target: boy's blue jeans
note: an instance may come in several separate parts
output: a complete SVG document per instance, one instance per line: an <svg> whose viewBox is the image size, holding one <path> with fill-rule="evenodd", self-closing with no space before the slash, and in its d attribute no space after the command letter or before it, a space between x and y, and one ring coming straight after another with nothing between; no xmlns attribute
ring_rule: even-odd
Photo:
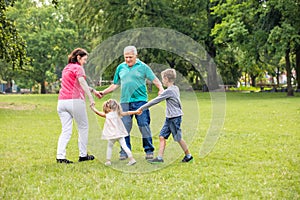
<svg viewBox="0 0 300 200"><path fill-rule="evenodd" d="M148 109L146 111L145 109L141 115L135 115L139 129L142 135L142 141L144 150L146 154L153 154L154 148L152 142L152 134L150 128L150 113ZM127 115L129 116L124 116L123 115L122 120L126 129L129 134L125 139L127 146L131 151L130 134L132 127L132 123L133 115ZM140 101L139 102L123 103L121 103L121 105L123 112L131 111L135 111L143 105L147 103L148 102ZM121 147L120 156L126 156L125 152Z"/></svg>

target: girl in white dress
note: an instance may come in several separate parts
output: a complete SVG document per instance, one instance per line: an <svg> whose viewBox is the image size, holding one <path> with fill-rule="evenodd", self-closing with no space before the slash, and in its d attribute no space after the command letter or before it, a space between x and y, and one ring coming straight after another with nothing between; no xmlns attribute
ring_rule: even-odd
<svg viewBox="0 0 300 200"><path fill-rule="evenodd" d="M121 119L122 116L129 115L137 114L137 111L134 111L122 112L122 109L120 105L117 101L113 99L110 99L103 103L103 112L98 111L94 106L91 107L94 112L98 115L102 117L106 118L102 134L102 139L108 140L107 152L105 165L111 165L111 159L113 146L116 141L118 141L123 149L126 153L128 155L129 161L127 165L134 165L137 161L133 158L132 153L128 147L127 146L125 141L125 137L129 135Z"/></svg>

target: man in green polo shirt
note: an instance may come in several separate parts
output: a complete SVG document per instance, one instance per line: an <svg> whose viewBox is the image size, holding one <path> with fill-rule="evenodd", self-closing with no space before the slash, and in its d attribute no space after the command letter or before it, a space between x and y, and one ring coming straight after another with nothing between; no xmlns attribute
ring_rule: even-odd
<svg viewBox="0 0 300 200"><path fill-rule="evenodd" d="M121 63L117 68L115 72L113 83L107 88L101 92L102 96L115 90L120 87L121 89L121 96L120 103L124 112L129 111L134 111L143 105L147 103L148 99L146 84L147 79L151 81L159 90L158 94L162 93L164 89L163 88L161 83L155 75L149 66L144 63L137 58L137 51L136 47L132 46L128 46L124 48L124 56L125 62ZM140 115L135 115L139 129L142 135L143 147L146 154L146 159L153 159L153 154L154 148L152 142L152 134L150 128L150 113L148 109ZM127 146L131 149L130 137L130 132L132 128L132 120L133 116L122 116L122 120L129 134L125 139ZM120 159L122 160L127 158L126 153L121 149L120 155Z"/></svg>

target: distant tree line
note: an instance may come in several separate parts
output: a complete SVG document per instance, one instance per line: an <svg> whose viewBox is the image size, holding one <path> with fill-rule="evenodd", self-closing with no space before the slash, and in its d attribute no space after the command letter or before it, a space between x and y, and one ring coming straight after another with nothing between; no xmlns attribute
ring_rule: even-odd
<svg viewBox="0 0 300 200"><path fill-rule="evenodd" d="M74 48L79 46L91 51L100 43L117 34L127 30L146 27L157 27L175 30L188 36L203 46L216 64L206 68L206 77L199 73L195 64L187 61L175 54L157 49L142 49L139 53L139 57L147 63L161 63L177 70L190 81L194 88L201 88L204 83L204 78L208 79L211 89L216 89L220 86L214 80L217 73L221 74L224 84L236 84L242 75L247 75L254 87L262 78L267 73L277 78L282 71L287 73L287 95L292 96L294 92L292 81L300 88L300 2L295 0L280 1L276 0L197 0L162 0L158 1L150 0L89 0L83 1L61 0L54 0L50 2L45 0L0 0L0 79L9 81L13 79L26 88L38 83L42 86L41 92L46 93L46 83L54 82L60 78L62 70L66 63L68 53ZM111 79L117 63L123 59L120 58L107 67L101 76L106 79ZM294 69L296 76L291 73Z"/></svg>

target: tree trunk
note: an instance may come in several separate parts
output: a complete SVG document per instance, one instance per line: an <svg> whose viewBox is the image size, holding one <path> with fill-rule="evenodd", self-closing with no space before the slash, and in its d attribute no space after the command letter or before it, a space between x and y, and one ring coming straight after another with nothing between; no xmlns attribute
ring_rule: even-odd
<svg viewBox="0 0 300 200"><path fill-rule="evenodd" d="M280 69L281 68L277 67L276 78L277 85L279 88L280 74Z"/></svg>
<svg viewBox="0 0 300 200"><path fill-rule="evenodd" d="M205 43L206 49L209 55L207 58L208 59L207 72L207 82L209 90L212 90L219 89L219 82L217 74L217 69L216 65L213 61L213 60L216 56L216 48L213 41L213 38L208 35L207 34L205 41ZM207 5L206 11L207 9L207 16L208 22L207 20L208 26L211 30L215 25L215 21L211 14L211 5L209 2Z"/></svg>
<svg viewBox="0 0 300 200"><path fill-rule="evenodd" d="M300 45L298 49L297 47L296 54L296 68L295 66L296 73L297 89L298 90L300 90Z"/></svg>
<svg viewBox="0 0 300 200"><path fill-rule="evenodd" d="M257 76L253 75L250 76L251 80L251 86L255 87L256 85L256 80Z"/></svg>
<svg viewBox="0 0 300 200"><path fill-rule="evenodd" d="M290 48L289 45L286 51L285 58L286 63L287 79L287 96L294 96L294 93L291 82L292 75L291 73L291 69L290 56L289 58L290 54Z"/></svg>
<svg viewBox="0 0 300 200"><path fill-rule="evenodd" d="M45 81L43 81L40 83L41 87L41 94L46 94L46 92Z"/></svg>
<svg viewBox="0 0 300 200"><path fill-rule="evenodd" d="M214 90L219 88L219 82L217 78L216 67L215 63L214 65L212 58L208 63L207 68L207 82L209 90Z"/></svg>

